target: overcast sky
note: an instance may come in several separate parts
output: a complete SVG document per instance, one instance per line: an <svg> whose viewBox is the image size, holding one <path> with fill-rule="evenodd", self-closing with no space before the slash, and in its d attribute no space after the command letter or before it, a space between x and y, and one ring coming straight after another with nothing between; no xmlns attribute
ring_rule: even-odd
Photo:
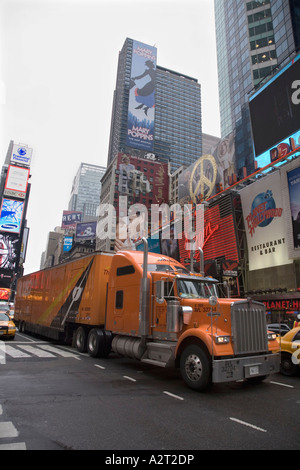
<svg viewBox="0 0 300 470"><path fill-rule="evenodd" d="M196 78L201 85L202 109L202 131L220 137L220 129L213 0L118 0L0 0L0 100L1 104L0 123L1 167L4 162L10 140L33 147L33 158L31 168L31 189L27 217L30 235L25 266L25 274L39 269L41 253L45 250L49 231L60 225L63 211L68 208L73 179L81 162L106 166L113 96L116 80L118 56L126 37L157 47L157 64Z"/></svg>

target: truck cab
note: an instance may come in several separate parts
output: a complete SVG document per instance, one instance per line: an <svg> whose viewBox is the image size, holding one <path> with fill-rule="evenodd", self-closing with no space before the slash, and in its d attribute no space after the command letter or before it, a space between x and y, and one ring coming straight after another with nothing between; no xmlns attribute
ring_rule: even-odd
<svg viewBox="0 0 300 470"><path fill-rule="evenodd" d="M125 251L117 252L112 262L107 293L106 329L113 334L112 349L119 354L163 367L180 367L182 377L189 387L198 390L204 390L210 382L223 382L244 379L261 380L273 372L278 372L280 359L276 335L268 334L264 304L249 300L219 298L218 293L217 280L190 272L182 265L173 259L163 255L148 252L145 239L144 252L136 251Z"/></svg>

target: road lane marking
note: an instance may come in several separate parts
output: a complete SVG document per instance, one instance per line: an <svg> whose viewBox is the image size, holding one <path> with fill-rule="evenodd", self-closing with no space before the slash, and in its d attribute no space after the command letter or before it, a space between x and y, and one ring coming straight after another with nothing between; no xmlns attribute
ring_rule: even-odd
<svg viewBox="0 0 300 470"><path fill-rule="evenodd" d="M288 385L286 384L273 381L270 381L270 383L282 386L289 388L294 388L294 386Z"/></svg>
<svg viewBox="0 0 300 470"><path fill-rule="evenodd" d="M96 367L104 370L105 368L106 367L96 364L93 365Z"/></svg>
<svg viewBox="0 0 300 470"><path fill-rule="evenodd" d="M3 409L1 404L0 406L0 415L4 414L3 413Z"/></svg>
<svg viewBox="0 0 300 470"><path fill-rule="evenodd" d="M131 381L136 382L136 379L132 378L128 376L124 376L122 377Z"/></svg>
<svg viewBox="0 0 300 470"><path fill-rule="evenodd" d="M184 400L184 398L177 395L171 393L167 391L164 391L163 393L179 400Z"/></svg>
<svg viewBox="0 0 300 470"><path fill-rule="evenodd" d="M229 419L238 423L252 428L261 432L268 432L264 429L263 429L251 424L240 420L232 417L229 418Z"/></svg>

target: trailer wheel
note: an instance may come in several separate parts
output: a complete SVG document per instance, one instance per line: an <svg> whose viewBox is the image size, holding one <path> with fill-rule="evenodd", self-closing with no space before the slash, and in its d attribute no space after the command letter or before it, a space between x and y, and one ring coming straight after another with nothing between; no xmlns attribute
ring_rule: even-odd
<svg viewBox="0 0 300 470"><path fill-rule="evenodd" d="M76 331L76 336L75 343L76 349L80 352L85 352L86 350L86 342L87 344L86 336L86 332L84 328L83 327L79 327Z"/></svg>
<svg viewBox="0 0 300 470"><path fill-rule="evenodd" d="M93 357L104 357L105 355L105 338L103 330L102 330L98 328L93 328L89 333L87 343L87 350L89 355Z"/></svg>
<svg viewBox="0 0 300 470"><path fill-rule="evenodd" d="M183 352L180 359L180 369L182 378L187 385L191 388L198 391L202 391L206 388L210 381L211 370L210 365L209 359L207 355L203 349L199 346L194 344L186 347Z"/></svg>

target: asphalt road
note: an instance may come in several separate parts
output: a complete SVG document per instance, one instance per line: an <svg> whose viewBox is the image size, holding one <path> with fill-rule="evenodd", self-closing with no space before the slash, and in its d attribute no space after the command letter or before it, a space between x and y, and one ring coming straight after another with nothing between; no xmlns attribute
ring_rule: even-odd
<svg viewBox="0 0 300 470"><path fill-rule="evenodd" d="M213 385L209 391L202 393L192 391L182 382L179 371L163 369L113 355L108 359L94 359L69 348L18 333L14 341L0 341L0 412L0 449L45 450L103 450L103 459L117 458L117 451L126 451L127 456L140 455L134 451L150 450L149 457L155 450L165 460L172 450L178 456L182 450L185 456L190 454L197 458L197 450L285 450L300 449L300 376L289 378L276 374L257 386L244 382ZM134 467L134 461L124 462Z"/></svg>

